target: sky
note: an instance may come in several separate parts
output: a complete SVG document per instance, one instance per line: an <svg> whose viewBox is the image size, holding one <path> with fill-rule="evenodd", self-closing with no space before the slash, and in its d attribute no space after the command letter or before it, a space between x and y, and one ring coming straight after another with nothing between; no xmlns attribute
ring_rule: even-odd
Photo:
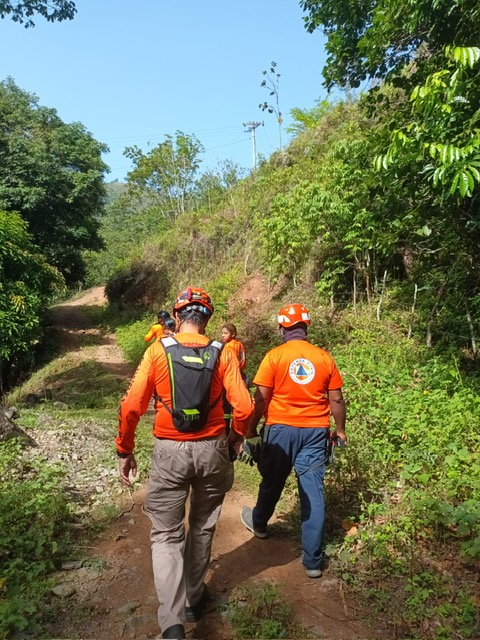
<svg viewBox="0 0 480 640"><path fill-rule="evenodd" d="M159 0L76 0L77 13L73 21L49 23L39 16L34 17L35 27L27 29L7 18L0 21L0 81L12 77L20 88L36 95L41 105L55 108L64 122L82 122L96 139L108 145L110 152L103 157L111 170L105 179L123 181L133 166L123 154L125 147L136 145L146 152L177 131L196 136L205 149L200 170L214 169L221 161L230 160L247 169L253 167L253 140L244 123L264 122L255 129L256 153L267 157L280 146L277 117L259 109L259 103L274 101L261 83L272 61L277 62L279 105L283 115L282 144L288 143L289 136L284 130L292 121L289 113L292 108L313 108L317 100L326 98L322 75L325 60L324 39L320 31L310 35L304 28L302 11L297 0L244 0L233 2L222 0L185 0L178 2Z"/></svg>

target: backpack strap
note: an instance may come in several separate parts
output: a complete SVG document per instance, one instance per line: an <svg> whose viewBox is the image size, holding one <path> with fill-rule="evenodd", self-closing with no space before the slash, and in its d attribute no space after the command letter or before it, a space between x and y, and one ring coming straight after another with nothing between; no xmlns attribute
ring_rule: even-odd
<svg viewBox="0 0 480 640"><path fill-rule="evenodd" d="M173 345L178 343L178 341L172 336L169 336L162 338L160 341L164 347L165 348L167 348L173 346Z"/></svg>

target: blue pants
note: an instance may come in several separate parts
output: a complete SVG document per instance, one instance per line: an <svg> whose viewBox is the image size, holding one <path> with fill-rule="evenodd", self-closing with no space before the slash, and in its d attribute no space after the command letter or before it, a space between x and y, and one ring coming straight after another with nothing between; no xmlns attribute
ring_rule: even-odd
<svg viewBox="0 0 480 640"><path fill-rule="evenodd" d="M324 486L325 466L330 432L328 428L300 428L279 424L265 427L264 442L258 468L262 477L256 505L253 511L253 525L259 529L265 529L273 513L293 466L297 477L301 511L301 531L303 552L303 562L306 569L318 569L322 561L322 540L324 524Z"/></svg>

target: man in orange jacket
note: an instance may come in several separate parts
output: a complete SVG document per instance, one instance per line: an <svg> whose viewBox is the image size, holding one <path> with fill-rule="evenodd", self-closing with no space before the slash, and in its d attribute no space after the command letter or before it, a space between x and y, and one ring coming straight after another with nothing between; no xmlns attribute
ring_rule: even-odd
<svg viewBox="0 0 480 640"><path fill-rule="evenodd" d="M151 521L152 561L156 588L159 602L158 619L163 638L185 638L184 621L196 621L201 618L207 597L206 587L203 581L209 565L213 535L225 495L233 483L232 455L238 453L249 425L254 407L251 397L242 380L237 358L229 351L220 351L213 367L204 426L198 430L193 425L202 412L191 408L184 411L178 408L180 385L170 377L175 374L175 349L186 368L202 367L202 360L209 362L216 347L205 335L205 328L214 310L210 296L202 290L190 287L178 295L173 308L178 330L175 336L157 340L147 349L120 405L118 435L116 439L120 477L124 484L130 485L130 473L136 477L137 466L134 454L134 433L140 417L146 410L154 391L156 399L156 414L153 432L155 438L152 467L144 509ZM221 399L224 388L233 411L232 427L227 438ZM190 492L189 529L185 538L185 503Z"/></svg>
<svg viewBox="0 0 480 640"><path fill-rule="evenodd" d="M255 508L242 507L241 522L258 538L268 538L267 523L273 514L290 472L294 468L297 477L301 511L302 559L307 577L318 578L322 575L321 566L323 557L322 540L324 521L324 478L330 440L330 415L334 419L336 430L335 437L346 443L347 438L345 429L346 411L342 393L343 381L332 357L325 351L307 341L307 328L310 323L309 312L302 304L291 304L282 308L277 317L283 344L269 351L260 365L253 382L256 386L254 419L246 435L250 439L257 435L256 427L261 418L265 415L265 426L258 468L262 477Z"/></svg>

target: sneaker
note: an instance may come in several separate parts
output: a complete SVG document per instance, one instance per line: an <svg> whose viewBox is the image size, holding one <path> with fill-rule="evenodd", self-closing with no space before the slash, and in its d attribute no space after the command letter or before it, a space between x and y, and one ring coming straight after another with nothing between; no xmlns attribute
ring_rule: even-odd
<svg viewBox="0 0 480 640"><path fill-rule="evenodd" d="M190 607L186 606L185 609L185 618L186 622L198 622L204 615L206 606L210 598L207 587L204 583L202 594L199 601L194 605Z"/></svg>
<svg viewBox="0 0 480 640"><path fill-rule="evenodd" d="M314 569L306 569L305 567L305 572L308 577L311 578L320 578L322 575L322 571L320 568ZM303 566L304 562L304 554L302 551L301 559L301 563Z"/></svg>
<svg viewBox="0 0 480 640"><path fill-rule="evenodd" d="M243 525L257 537L263 539L268 537L268 532L266 528L262 529L254 528L253 521L253 512L251 508L244 506L241 511L240 516L241 521Z"/></svg>
<svg viewBox="0 0 480 640"><path fill-rule="evenodd" d="M305 569L305 571L306 575L310 578L320 578L322 575L322 570L320 569Z"/></svg>

